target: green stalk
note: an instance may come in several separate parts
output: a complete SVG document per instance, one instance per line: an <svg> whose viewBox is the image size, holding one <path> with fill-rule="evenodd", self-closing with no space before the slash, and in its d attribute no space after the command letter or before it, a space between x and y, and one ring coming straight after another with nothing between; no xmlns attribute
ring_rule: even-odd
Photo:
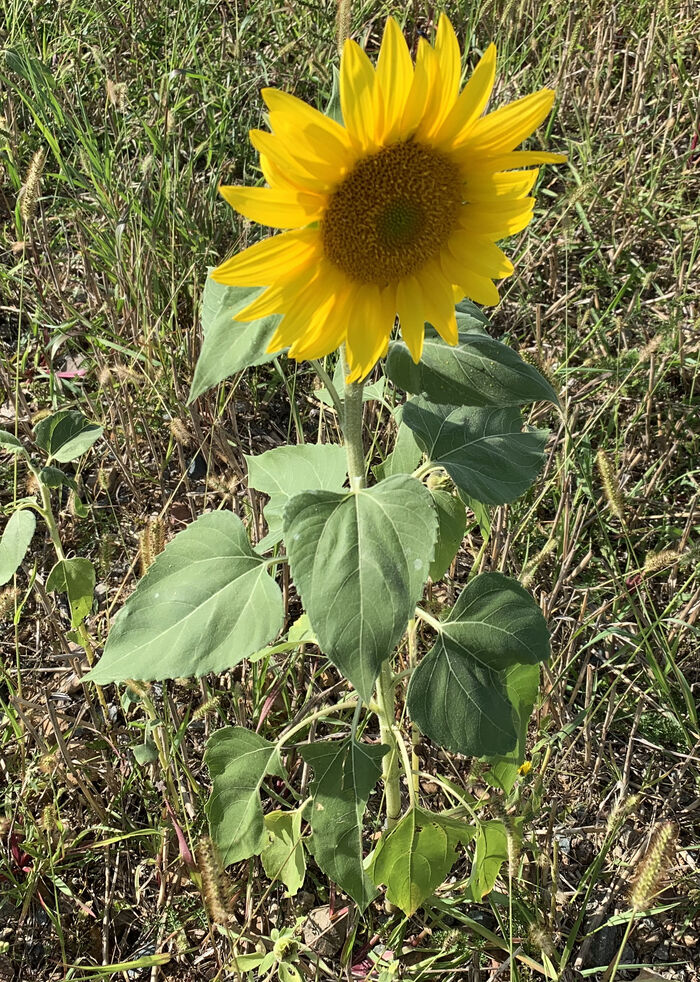
<svg viewBox="0 0 700 982"><path fill-rule="evenodd" d="M348 462L348 472L351 490L358 491L365 487L365 460L363 444L363 394L364 382L350 383L345 382L344 395L344 413L342 417L342 427ZM348 367L344 345L341 349L341 362L344 379L348 373Z"/></svg>
<svg viewBox="0 0 700 982"><path fill-rule="evenodd" d="M397 743L394 730L395 722L395 689L391 663L389 658L383 662L377 682L376 698L380 728L380 741L390 748L382 762L382 778L385 792L386 824L387 832L395 827L401 815L401 791L400 787Z"/></svg>
<svg viewBox="0 0 700 982"><path fill-rule="evenodd" d="M389 831L396 825L401 813L401 793L399 775L398 750L395 734L395 687L391 661L387 659L383 664L377 681L376 698L377 715L379 719L381 741L390 748L382 762L382 778L385 792L386 826ZM344 391L344 413L342 418L344 442L347 454L349 480L352 491L359 492L365 485L365 459L363 443L363 383L346 383ZM341 362L344 378L349 374L344 345L341 349Z"/></svg>

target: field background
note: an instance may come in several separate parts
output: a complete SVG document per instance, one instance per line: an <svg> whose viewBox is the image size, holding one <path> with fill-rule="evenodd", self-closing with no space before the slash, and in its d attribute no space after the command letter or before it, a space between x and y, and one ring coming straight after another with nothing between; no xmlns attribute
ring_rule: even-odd
<svg viewBox="0 0 700 982"><path fill-rule="evenodd" d="M564 421L542 408L532 415L553 430L548 464L531 492L513 506L494 509L489 542L471 525L454 570L434 600L454 594L475 562L526 581L550 621L554 648L530 731L532 770L510 803L486 789L477 763L424 752L424 764L489 801L486 810L527 814L523 841L499 887L511 903L449 908L466 866L437 902L408 922L375 906L353 924L355 959L334 952L319 963L302 954L310 978L349 978L349 964L382 944L399 956L405 979L539 978L522 958L508 964L502 951L459 921L463 913L538 963L548 956L561 978L601 977L621 938L630 884L658 821L678 825L677 850L653 909L631 933L621 978L636 978L645 964L667 979L692 982L700 977L700 751L697 707L700 688L700 383L699 138L700 19L692 0L515 0L446 5L471 67L491 39L500 49L495 105L546 84L557 89L556 111L531 144L569 152L570 163L542 172L534 222L506 246L517 267L493 316L493 332L545 369L562 395ZM213 0L142 2L2 0L0 89L0 426L29 439L33 422L50 410L76 407L106 428L77 473L91 512L82 520L54 493L65 549L97 564L98 588L89 628L98 645L154 550L207 508L232 507L259 530L262 501L246 487L244 457L287 441L335 437L334 416L319 404L308 368L287 362L252 370L185 406L201 336L197 313L207 269L247 242L252 231L217 196L217 184L260 180L246 130L261 123L260 87L275 85L323 107L331 89L336 10L334 3ZM0 980L224 978L229 942L208 920L203 899L181 858L203 835L208 778L200 760L206 735L228 721L278 734L307 696L338 680L322 659L294 654L206 679L153 686L146 699L108 687L108 724L90 686L82 687L64 602L42 588L55 556L41 528L24 568L0 598L3 671L0 687ZM268 937L312 906L344 906L312 871L294 902L270 886L254 860L228 870L234 928ZM411 42L432 30L442 6L416 2L353 4L351 34L376 53L385 15L396 14ZM168 751L168 781L157 763L137 763L132 750L155 731ZM0 460L1 504L28 494L23 472ZM372 406L366 418L379 461L390 436L385 416ZM100 969L158 950L173 956L164 968ZM607 492L595 460L602 453L608 465ZM436 801L437 785L424 783L425 801Z"/></svg>

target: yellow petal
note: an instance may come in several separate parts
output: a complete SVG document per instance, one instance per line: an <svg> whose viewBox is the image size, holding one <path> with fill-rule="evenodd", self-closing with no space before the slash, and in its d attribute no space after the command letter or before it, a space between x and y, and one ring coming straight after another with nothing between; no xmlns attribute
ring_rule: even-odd
<svg viewBox="0 0 700 982"><path fill-rule="evenodd" d="M565 163L568 159L566 154L555 153L540 151L514 151L504 154L490 155L486 154L482 156L477 154L472 148L451 153L451 158L458 164L468 165L470 174L504 171L542 164L550 164Z"/></svg>
<svg viewBox="0 0 700 982"><path fill-rule="evenodd" d="M534 203L534 198L526 198L513 201L506 200L498 204L494 202L487 204L467 204L461 209L458 226L479 235L484 235L489 237L500 238L519 232L528 225L533 215Z"/></svg>
<svg viewBox="0 0 700 982"><path fill-rule="evenodd" d="M275 135L282 138L288 150L292 151L303 161L314 162L317 168L320 162L328 169L322 173L327 180L334 173L341 176L351 166L357 155L352 146L348 132L336 122L295 97L275 89L263 89L263 97L270 110L269 115L270 125Z"/></svg>
<svg viewBox="0 0 700 982"><path fill-rule="evenodd" d="M459 145L462 148L472 147L477 148L480 155L494 155L512 150L535 131L550 112L555 96L554 91L545 88L498 109L475 122Z"/></svg>
<svg viewBox="0 0 700 982"><path fill-rule="evenodd" d="M270 284L297 271L301 267L316 260L321 255L321 244L318 229L303 229L269 237L255 244L223 263L211 272L212 278L217 282L234 286L245 286Z"/></svg>
<svg viewBox="0 0 700 982"><path fill-rule="evenodd" d="M423 294L416 277L407 277L399 282L397 290L397 307L402 337L408 348L415 363L419 363L422 353L425 333L424 329L425 321L423 314Z"/></svg>
<svg viewBox="0 0 700 982"><path fill-rule="evenodd" d="M345 340L347 317L346 307L348 290L342 293L338 292L330 297L330 303L326 302L318 310L304 333L290 348L289 356L299 360L321 358L337 349Z"/></svg>
<svg viewBox="0 0 700 982"><path fill-rule="evenodd" d="M264 88L261 94L270 112L273 132L277 130L275 120L287 128L305 129L309 127L321 130L325 133L327 139L336 147L336 151L340 156L350 149L350 142L346 130L337 122L291 94L272 88Z"/></svg>
<svg viewBox="0 0 700 982"><path fill-rule="evenodd" d="M247 322L270 315L282 313L285 307L286 295L284 291L285 284L279 284L266 289L250 304L234 315L233 320L241 322Z"/></svg>
<svg viewBox="0 0 700 982"><path fill-rule="evenodd" d="M346 342L349 369L348 382L355 382L365 377L386 350L395 319L396 307L396 291L394 287L381 289L373 284L358 290L354 306L349 313Z"/></svg>
<svg viewBox="0 0 700 982"><path fill-rule="evenodd" d="M439 78L437 58L433 49L423 37L419 42L413 79L399 128L399 139L407 139L415 133L426 111L435 80Z"/></svg>
<svg viewBox="0 0 700 982"><path fill-rule="evenodd" d="M319 161L301 159L300 155L291 150L288 144L272 133L261 130L250 130L249 137L252 145L280 170L287 174L294 183L305 190L320 193L327 192L338 177L331 167Z"/></svg>
<svg viewBox="0 0 700 982"><path fill-rule="evenodd" d="M273 314L281 314L291 309L300 297L310 296L310 288L319 276L319 267L311 265L307 265L291 276L280 280L264 291L250 304L242 310L234 315L234 321L249 321Z"/></svg>
<svg viewBox="0 0 700 982"><path fill-rule="evenodd" d="M401 120L410 94L414 74L412 61L402 32L394 18L389 17L386 23L376 69L376 83L379 89L383 106L382 142L391 143L398 137Z"/></svg>
<svg viewBox="0 0 700 982"><path fill-rule="evenodd" d="M374 145L375 128L378 108L375 93L375 74L369 59L356 42L347 39L344 46L341 60L340 79L340 92L341 108L345 125L349 133L364 150Z"/></svg>
<svg viewBox="0 0 700 982"><path fill-rule="evenodd" d="M467 230L456 230L448 241L448 249L441 252L441 264L446 276L454 283L463 285L459 270L467 269L481 276L498 279L512 275L515 267L496 244L484 236L477 236Z"/></svg>
<svg viewBox="0 0 700 982"><path fill-rule="evenodd" d="M453 345L458 342L458 334L454 306L452 285L442 272L436 260L430 260L421 270L418 278L423 297L423 307L425 318L438 332L447 343Z"/></svg>
<svg viewBox="0 0 700 982"><path fill-rule="evenodd" d="M292 228L304 226L320 219L326 202L325 196L316 194L271 188L264 188L237 186L220 186L219 191L226 201L238 212L251 220L267 226L281 228Z"/></svg>
<svg viewBox="0 0 700 982"><path fill-rule="evenodd" d="M417 139L429 139L435 125L436 120L441 117L444 96L442 87L441 68L438 53L422 38L418 50L416 62L416 78L420 71L424 71L427 81L427 93L415 133Z"/></svg>
<svg viewBox="0 0 700 982"><path fill-rule="evenodd" d="M539 173L539 169L525 171L498 172L490 174L484 174L468 175L464 187L464 197L467 202L490 202L496 199L503 201L504 199L515 200L526 197L532 189Z"/></svg>
<svg viewBox="0 0 700 982"><path fill-rule="evenodd" d="M436 34L435 47L438 63L440 83L440 100L436 110L434 118L429 130L430 135L435 133L453 108L458 95L461 72L461 55L458 41L451 23L443 12L440 17Z"/></svg>
<svg viewBox="0 0 700 982"><path fill-rule="evenodd" d="M333 302L333 294L329 291L319 287L319 279L317 275L310 283L305 294L299 294L291 300L270 342L268 350L275 350L301 343L320 319L324 319Z"/></svg>
<svg viewBox="0 0 700 982"><path fill-rule="evenodd" d="M499 303L499 294L491 279L481 275L470 267L454 257L451 252L444 250L440 257L440 262L442 270L450 282L458 284L467 296L478 303L488 305L495 305Z"/></svg>
<svg viewBox="0 0 700 982"><path fill-rule="evenodd" d="M267 183L272 188L278 190L286 190L299 191L304 189L290 180L289 175L283 172L280 168L261 153L259 156L260 168Z"/></svg>
<svg viewBox="0 0 700 982"><path fill-rule="evenodd" d="M434 135L434 144L440 148L447 149L463 140L467 134L471 125L480 117L486 107L494 85L496 64L496 46L492 43L481 58L449 114Z"/></svg>

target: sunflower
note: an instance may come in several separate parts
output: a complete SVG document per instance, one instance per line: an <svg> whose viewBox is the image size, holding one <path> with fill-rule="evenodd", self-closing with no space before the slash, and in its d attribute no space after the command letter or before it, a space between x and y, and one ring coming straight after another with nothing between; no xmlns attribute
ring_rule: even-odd
<svg viewBox="0 0 700 982"><path fill-rule="evenodd" d="M258 152L267 187L222 186L219 191L233 208L250 220L285 231L258 242L219 266L210 274L220 284L267 287L235 319L246 322L274 313L282 316L267 351L286 349L292 359L318 359L345 343L350 381L362 379L386 352L397 314L402 335L416 363L420 360L426 320L449 345L458 341L454 304L466 295L479 304L496 305L500 299L493 281L511 275L514 267L495 242L524 228L533 216L534 198L529 195L539 170L522 168L565 160L561 154L514 150L549 115L555 93L545 88L483 116L495 79L496 48L490 45L460 93L461 59L458 41L448 17L441 15L433 46L421 38L414 65L397 21L388 18L375 69L361 48L349 39L343 47L340 71L340 100L344 126L286 92L270 88L262 89L271 131L251 130L250 140Z"/></svg>

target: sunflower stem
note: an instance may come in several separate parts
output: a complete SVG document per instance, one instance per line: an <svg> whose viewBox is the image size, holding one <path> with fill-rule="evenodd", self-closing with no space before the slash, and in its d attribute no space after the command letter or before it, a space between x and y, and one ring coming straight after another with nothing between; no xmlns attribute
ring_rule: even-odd
<svg viewBox="0 0 700 982"><path fill-rule="evenodd" d="M397 744L395 726L395 681L390 657L383 662L376 688L376 710L380 726L380 740L390 748L382 763L382 781L384 786L386 815L386 827L388 831L395 827L401 814L401 794L399 770L399 750ZM363 382L349 384L346 380L344 395L343 434L347 454L349 482L352 490L358 493L365 485L365 461L362 426L363 414ZM344 345L341 349L341 362L344 379L348 374L348 366L346 353Z"/></svg>
<svg viewBox="0 0 700 982"><path fill-rule="evenodd" d="M344 396L343 433L347 455L349 483L352 491L360 491L365 485L365 462L362 427L363 419L363 392L364 382L349 382L345 381ZM341 362L344 380L348 378L348 366L344 344L341 350Z"/></svg>
<svg viewBox="0 0 700 982"><path fill-rule="evenodd" d="M380 742L390 748L382 760L382 781L384 785L386 816L386 828L388 832L396 826L401 814L401 795L397 741L395 733L395 686L390 658L382 663L376 689L376 699L380 729ZM408 778L410 782L410 772Z"/></svg>

